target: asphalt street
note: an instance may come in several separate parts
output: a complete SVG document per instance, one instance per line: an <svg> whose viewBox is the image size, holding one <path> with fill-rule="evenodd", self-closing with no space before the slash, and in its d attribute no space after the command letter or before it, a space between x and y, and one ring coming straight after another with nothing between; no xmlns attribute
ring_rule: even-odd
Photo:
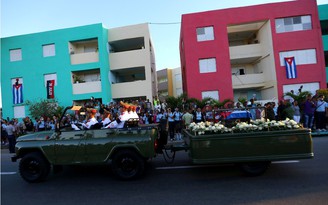
<svg viewBox="0 0 328 205"><path fill-rule="evenodd" d="M65 167L63 172L56 174L51 174L45 182L34 184L27 183L18 174L18 162L14 163L10 161L10 155L7 149L1 149L1 205L15 205L20 204L29 205L44 204L49 205L68 204L91 205L114 204L189 204L264 204L268 205L293 204L304 204L328 205L328 137L313 137L315 155L314 159L286 161L273 163L269 169L264 175L257 177L244 177L234 165L196 166L191 164L187 153L183 151L177 153L176 159L173 164L166 164L162 155L155 158L148 163L145 175L140 179L132 181L119 181L112 174L109 166L82 166Z"/></svg>

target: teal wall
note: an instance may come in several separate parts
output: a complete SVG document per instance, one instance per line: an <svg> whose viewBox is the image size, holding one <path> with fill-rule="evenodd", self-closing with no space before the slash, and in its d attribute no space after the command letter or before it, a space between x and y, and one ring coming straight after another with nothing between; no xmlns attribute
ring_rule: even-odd
<svg viewBox="0 0 328 205"><path fill-rule="evenodd" d="M319 5L318 8L319 17L320 21L323 20L328 20L328 4L323 4L325 5ZM324 51L328 51L328 35L324 35L322 36L323 44ZM328 76L328 67L326 67L326 76ZM328 85L328 78L326 81Z"/></svg>
<svg viewBox="0 0 328 205"><path fill-rule="evenodd" d="M73 100L77 100L90 99L90 95L96 98L102 98L103 102L109 102L111 98L111 88L108 80L109 64L108 51L107 53L108 31L100 24L95 24L84 26L38 33L4 38L1 39L1 78L2 100L3 117L14 117L14 110L11 79L16 78L23 78L23 90L24 100L35 101L39 99L46 99L47 95L46 87L44 85L44 74L57 73L57 86L55 86L55 97L61 106L67 106L72 105ZM72 94L71 71L95 69L100 68L101 81L102 87L102 92L77 95ZM70 60L70 56L68 46L70 41L75 41L92 38L98 38L98 42L99 62L75 65L71 65ZM55 43L56 55L49 57L43 57L43 50L42 45L49 44ZM10 56L9 49L22 48L22 61L10 62ZM29 115L27 105L25 108L26 115Z"/></svg>

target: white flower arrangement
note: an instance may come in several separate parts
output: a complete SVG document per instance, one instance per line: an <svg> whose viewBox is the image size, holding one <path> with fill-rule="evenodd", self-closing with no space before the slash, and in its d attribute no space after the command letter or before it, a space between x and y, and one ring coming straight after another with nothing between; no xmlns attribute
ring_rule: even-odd
<svg viewBox="0 0 328 205"><path fill-rule="evenodd" d="M194 122L190 124L187 128L189 130L195 133L195 135L213 134L218 133L232 133L249 132L269 130L278 130L295 129L299 129L303 127L295 121L287 118L287 119L282 121L268 120L266 121L257 119L256 121L251 120L250 123L244 122L240 122L231 128L226 127L225 125L220 122L216 123L210 122L204 122L196 123Z"/></svg>

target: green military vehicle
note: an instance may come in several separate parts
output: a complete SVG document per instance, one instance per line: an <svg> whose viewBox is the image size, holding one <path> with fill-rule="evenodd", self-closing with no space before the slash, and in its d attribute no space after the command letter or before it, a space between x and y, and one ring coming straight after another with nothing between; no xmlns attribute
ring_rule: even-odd
<svg viewBox="0 0 328 205"><path fill-rule="evenodd" d="M312 158L314 156L310 130L306 129L291 129L271 131L265 131L234 133L213 133L202 135L198 135L190 130L184 130L184 144L158 145L159 134L164 132L157 124L147 126L143 126L133 123L127 123L127 127L116 129L102 129L72 130L71 125L59 125L54 132L46 131L23 136L17 139L16 150L16 154L12 159L13 162L20 158L19 167L20 174L25 181L32 182L39 182L45 180L52 168L59 167L63 165L90 164L105 164L110 163L114 174L120 178L127 180L139 177L144 172L146 160L155 157L157 153L163 153L174 160L173 156L168 156L170 152L175 156L175 151L188 151L192 162L196 164L206 164L233 163L238 165L247 175L256 176L264 173L272 161ZM163 150L157 147L163 147Z"/></svg>
<svg viewBox="0 0 328 205"><path fill-rule="evenodd" d="M111 162L111 166L114 174L122 179L131 179L139 177L143 172L145 168L145 164L146 160L155 156L155 144L158 137L158 129L157 125L139 126L134 123L126 123L126 128L116 129L104 129L96 128L76 130L72 129L71 124L66 124L58 123L58 126L54 132L50 131L38 132L31 134L22 136L17 139L16 148L16 155L12 157L12 162L20 158L19 167L20 175L25 180L29 182L39 182L45 180L52 168L58 168L63 165L80 165L105 164ZM80 107L74 106L65 109L65 113L70 112L72 113ZM67 114L62 115L60 122L62 122Z"/></svg>

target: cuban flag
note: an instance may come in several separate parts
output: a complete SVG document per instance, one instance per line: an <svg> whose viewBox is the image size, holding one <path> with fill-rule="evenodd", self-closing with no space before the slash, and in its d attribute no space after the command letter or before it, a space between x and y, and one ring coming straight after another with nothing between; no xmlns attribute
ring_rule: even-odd
<svg viewBox="0 0 328 205"><path fill-rule="evenodd" d="M16 79L16 81L13 85L13 104L19 104L23 103L23 94L22 89L23 91L23 85L19 83L19 79Z"/></svg>
<svg viewBox="0 0 328 205"><path fill-rule="evenodd" d="M290 79L297 78L297 73L295 59L294 57L285 57L284 60L285 60L286 72L287 79Z"/></svg>

